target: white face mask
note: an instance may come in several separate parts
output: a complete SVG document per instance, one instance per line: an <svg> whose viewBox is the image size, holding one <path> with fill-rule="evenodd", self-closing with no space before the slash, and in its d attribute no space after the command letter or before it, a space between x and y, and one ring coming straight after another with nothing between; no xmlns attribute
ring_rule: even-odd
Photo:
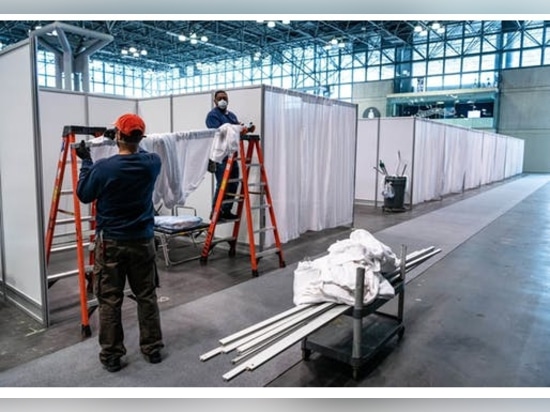
<svg viewBox="0 0 550 412"><path fill-rule="evenodd" d="M217 102L217 105L219 109L224 110L226 109L228 104L227 101L226 101L222 99Z"/></svg>

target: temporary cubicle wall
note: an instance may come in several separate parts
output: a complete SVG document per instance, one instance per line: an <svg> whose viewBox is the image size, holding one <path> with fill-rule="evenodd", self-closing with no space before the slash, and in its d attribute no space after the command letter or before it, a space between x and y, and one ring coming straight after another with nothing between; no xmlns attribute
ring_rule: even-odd
<svg viewBox="0 0 550 412"><path fill-rule="evenodd" d="M0 170L1 186L0 190L1 208L1 259L2 281L4 297L15 303L27 313L44 324L48 324L48 306L45 283L44 223L42 211L43 207L40 138L40 129L38 123L38 112L35 58L35 37L0 51L0 136Z"/></svg>
<svg viewBox="0 0 550 412"><path fill-rule="evenodd" d="M401 174L406 163L407 186L405 193L405 204L412 205L440 198L447 194L458 193L522 173L523 163L524 141L518 138L456 126L419 118L380 118L376 119L359 119L358 124L358 143L356 175L356 198L357 202L374 203L383 202L382 190L385 176L373 169L382 159L390 175ZM399 153L402 165L398 169Z"/></svg>
<svg viewBox="0 0 550 412"><path fill-rule="evenodd" d="M25 309L44 324L48 325L47 270L44 259L44 222L49 212L61 146L63 128L68 125L110 127L119 114L132 111L143 116L147 125L147 134L206 129L205 118L213 103L213 92L144 99L135 99L47 89L38 90L35 83L34 56L29 43L18 49L2 53L0 60L3 88L15 92L2 94L2 130L4 136L17 136L17 140L2 138L0 155L2 218L1 256L3 283L10 291L8 298L24 303ZM357 105L264 86L228 89L230 107L243 123L253 121L262 139L265 165L278 221L278 228L283 244L308 230L318 230L353 223L353 215ZM207 218L211 210L214 176L205 172L204 182L188 198L185 204L196 209L198 215ZM71 210L72 199L62 198L59 207ZM268 236L260 240L268 247L272 240ZM238 239L247 241L244 229ZM65 186L71 186L70 178L66 178ZM255 225L261 216L255 215Z"/></svg>

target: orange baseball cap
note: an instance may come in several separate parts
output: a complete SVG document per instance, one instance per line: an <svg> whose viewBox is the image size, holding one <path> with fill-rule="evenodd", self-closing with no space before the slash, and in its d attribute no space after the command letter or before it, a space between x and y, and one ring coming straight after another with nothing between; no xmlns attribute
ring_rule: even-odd
<svg viewBox="0 0 550 412"><path fill-rule="evenodd" d="M123 135L137 137L137 135L143 135L145 132L145 124L143 120L140 116L130 113L121 115L114 124Z"/></svg>

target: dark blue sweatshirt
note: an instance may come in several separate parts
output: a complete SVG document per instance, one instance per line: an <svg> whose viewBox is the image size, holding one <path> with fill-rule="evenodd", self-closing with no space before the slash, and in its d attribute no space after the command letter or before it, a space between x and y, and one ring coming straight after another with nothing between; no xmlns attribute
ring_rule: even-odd
<svg viewBox="0 0 550 412"><path fill-rule="evenodd" d="M77 194L82 203L89 203L96 200L96 228L98 232L103 230L103 236L108 239L127 240L143 238L152 238L154 234L154 209L152 198L155 182L160 172L161 164L160 157L155 153L149 153L141 149L138 153L127 155L116 155L99 160L94 163L90 160L83 160L77 187Z"/></svg>
<svg viewBox="0 0 550 412"><path fill-rule="evenodd" d="M240 124L238 120L236 115L228 110L223 111L215 106L207 115L205 121L207 128L211 129L214 128L218 128L222 125L227 123L234 124Z"/></svg>

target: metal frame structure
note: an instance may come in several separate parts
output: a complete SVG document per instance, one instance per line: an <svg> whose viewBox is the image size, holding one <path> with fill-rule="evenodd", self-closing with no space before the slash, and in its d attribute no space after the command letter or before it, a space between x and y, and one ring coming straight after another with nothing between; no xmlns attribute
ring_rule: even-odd
<svg viewBox="0 0 550 412"><path fill-rule="evenodd" d="M25 38L34 30L42 34L41 46L52 45L53 32L46 32L43 27L52 24L65 28L63 38L64 50L72 49L77 56L94 50L90 71L92 91L112 94L152 96L174 93L196 92L221 88L238 87L262 83L350 101L354 84L382 80L393 80L395 93L410 92L414 84L421 78L426 91L486 86L487 81L498 84L500 71L504 69L550 64L549 28L545 20L476 21L446 20L441 21L397 20L272 21L240 20L151 21L123 20L94 21L61 22L41 21L0 21L0 44L7 45ZM41 85L55 87L55 75L42 67ZM112 40L100 48L92 44L94 32L103 41ZM59 64L43 55L45 66ZM75 30L68 30L66 24L74 26ZM133 53L128 53L131 47L137 48Z"/></svg>

